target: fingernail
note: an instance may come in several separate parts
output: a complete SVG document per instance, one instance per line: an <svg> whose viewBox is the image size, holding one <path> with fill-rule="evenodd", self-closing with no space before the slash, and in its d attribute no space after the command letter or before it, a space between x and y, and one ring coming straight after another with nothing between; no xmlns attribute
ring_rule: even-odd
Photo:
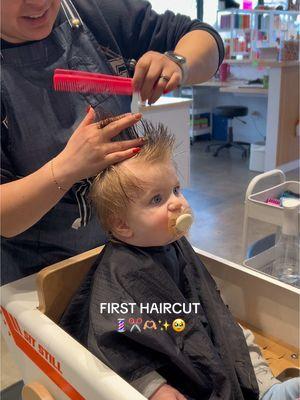
<svg viewBox="0 0 300 400"><path fill-rule="evenodd" d="M90 110L91 108L90 104L89 106L87 106L86 111L87 115Z"/></svg>
<svg viewBox="0 0 300 400"><path fill-rule="evenodd" d="M141 150L141 148L139 147L132 149L132 153L135 154L139 153Z"/></svg>
<svg viewBox="0 0 300 400"><path fill-rule="evenodd" d="M144 137L140 137L142 138L139 138L140 142L144 143L148 140Z"/></svg>
<svg viewBox="0 0 300 400"><path fill-rule="evenodd" d="M137 114L133 114L133 115L136 120L140 120L142 118L142 114L140 113L135 113Z"/></svg>

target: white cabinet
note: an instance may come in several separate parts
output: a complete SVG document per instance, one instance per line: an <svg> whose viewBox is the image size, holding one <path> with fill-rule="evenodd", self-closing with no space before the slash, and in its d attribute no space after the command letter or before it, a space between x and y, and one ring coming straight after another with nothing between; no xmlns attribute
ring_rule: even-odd
<svg viewBox="0 0 300 400"><path fill-rule="evenodd" d="M163 123L168 128L170 132L174 134L176 139L175 150L175 160L179 173L179 177L182 187L186 187L189 185L190 175L190 136L189 132L190 126L190 108L192 101L191 99L170 97L161 97L156 103L150 106L144 106L140 108L140 112L143 114L143 118L147 119L154 123Z"/></svg>

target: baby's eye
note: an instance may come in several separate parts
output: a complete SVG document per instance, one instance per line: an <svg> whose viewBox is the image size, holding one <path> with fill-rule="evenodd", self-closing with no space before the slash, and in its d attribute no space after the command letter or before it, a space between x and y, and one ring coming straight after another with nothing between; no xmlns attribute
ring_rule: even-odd
<svg viewBox="0 0 300 400"><path fill-rule="evenodd" d="M177 197L180 193L180 186L179 185L173 188L173 192Z"/></svg>
<svg viewBox="0 0 300 400"><path fill-rule="evenodd" d="M155 205L159 204L162 200L162 196L159 194L157 195L152 198L150 203Z"/></svg>

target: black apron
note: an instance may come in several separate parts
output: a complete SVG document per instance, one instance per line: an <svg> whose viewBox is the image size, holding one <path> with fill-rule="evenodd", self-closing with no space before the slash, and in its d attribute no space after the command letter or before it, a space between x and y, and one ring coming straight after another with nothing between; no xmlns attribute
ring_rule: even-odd
<svg viewBox="0 0 300 400"><path fill-rule="evenodd" d="M115 54L119 61L117 70L109 61L101 46L87 27L81 21L75 9L75 15L81 22L77 28L70 25L70 17L61 10L56 21L60 21L47 38L27 45L2 50L2 73L1 77L2 99L6 112L8 125L8 146L7 151L17 180L37 170L63 150L71 135L85 115L87 106L91 105L94 109L106 110L115 115L130 111L130 96L112 96L106 93L97 95L72 93L54 92L52 85L53 72L55 68L77 69L110 74L127 73L124 61L120 55ZM1 262L2 266L2 284L15 280L38 271L45 266L103 244L106 238L90 208L86 198L91 181L85 180L78 183L35 225L16 237L8 239L2 238ZM63 0L62 5L68 4L68 0ZM124 67L120 68L120 59Z"/></svg>

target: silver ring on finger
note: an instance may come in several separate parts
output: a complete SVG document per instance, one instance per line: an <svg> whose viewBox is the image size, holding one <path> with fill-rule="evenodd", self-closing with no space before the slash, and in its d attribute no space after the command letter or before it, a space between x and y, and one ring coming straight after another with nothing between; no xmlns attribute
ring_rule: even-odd
<svg viewBox="0 0 300 400"><path fill-rule="evenodd" d="M169 82L170 78L169 77L165 75L162 75L158 78L161 79L165 82Z"/></svg>

